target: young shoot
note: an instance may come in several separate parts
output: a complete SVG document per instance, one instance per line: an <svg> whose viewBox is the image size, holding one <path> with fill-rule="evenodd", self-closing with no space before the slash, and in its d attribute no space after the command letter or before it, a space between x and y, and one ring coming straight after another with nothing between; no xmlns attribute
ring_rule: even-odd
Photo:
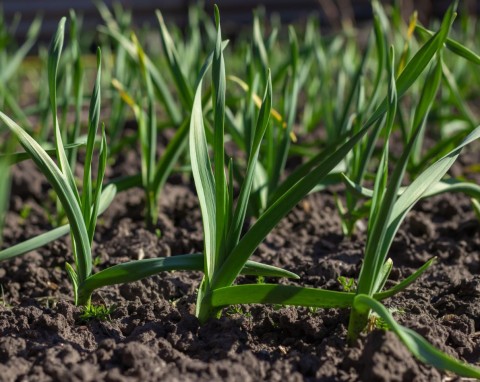
<svg viewBox="0 0 480 382"><path fill-rule="evenodd" d="M452 4L445 16L439 31L427 41L406 65L397 79L393 70L394 56L391 50L389 65L389 91L386 97L356 134L323 153L322 159L310 162L292 175L296 181L284 181L288 186L242 237L240 229L243 225L261 141L270 115L271 101L271 88L270 75L255 129L252 147L248 161L246 173L236 205L234 205L231 182L231 160L228 166L228 177L224 175L223 127L225 108L225 63L220 45L221 37L219 11L215 8L217 31L212 74L214 115L213 150L215 165L213 169L210 161L201 102L202 81L197 85L190 129L190 152L193 174L202 212L205 254L204 276L198 293L196 313L201 322L220 314L221 308L238 304L259 303L318 307L352 308L348 339L353 340L367 327L371 310L375 312L399 337L416 357L439 368L452 371L463 376L480 378L480 369L456 360L432 347L423 337L395 322L390 312L379 302L400 292L413 282L433 264L434 258L410 276L392 288L385 291L383 289L393 264L387 255L394 236L407 213L425 192L442 178L456 159L463 147L480 137L480 126L467 136L460 145L430 166L398 197L398 189L416 138L424 127L424 123L438 87L441 52L454 19L456 4ZM415 82L419 76L428 66L432 66L415 114L412 136L389 181L388 178L388 144L384 148L380 167L375 183L374 196L371 204L369 228L365 258L355 292L343 292L276 284L253 284L233 285L241 267L276 224L336 166L361 139L370 127L386 114L385 130L388 138L393 126L398 100Z"/></svg>
<svg viewBox="0 0 480 382"><path fill-rule="evenodd" d="M295 288L273 284L258 284L239 287L232 286L236 278L252 254L278 222L345 158L347 154L362 138L376 121L382 117L386 110L386 103L382 104L358 133L349 138L345 136L334 145L304 165L282 184L271 204L243 236L241 231L244 224L262 141L270 119L272 104L271 74L267 73L267 83L260 110L253 133L252 143L245 174L236 204L233 199L232 170L232 160L228 165L228 176L225 175L224 148L225 92L225 65L221 43L221 34L219 13L216 7L217 34L213 56L212 75L213 89L212 98L214 122L213 145L214 164L213 168L210 160L202 106L202 80L208 68L208 61L201 72L195 95L190 126L190 153L193 175L201 207L204 232L204 252L205 256L204 277L197 297L197 315L202 322L219 314L221 306L230 305L229 299L244 298L251 302L287 303L288 297ZM347 306L352 301L353 295L327 291L321 305ZM411 75L412 67L406 73L411 77L401 79L404 93L416 77ZM298 301L308 305L312 302L309 290L303 300L303 292L298 295ZM426 66L436 51L420 53L430 58L422 64ZM247 294L237 289L243 287L250 288ZM215 299L221 294L220 300Z"/></svg>
<svg viewBox="0 0 480 382"><path fill-rule="evenodd" d="M91 99L88 126L88 134L82 191L78 189L66 156L56 112L55 76L63 44L63 37L66 18L60 21L57 32L51 46L49 61L49 78L52 83L51 101L54 118L55 151L58 164L53 161L48 152L23 129L5 114L0 111L0 119L19 141L27 153L46 177L60 200L69 222L67 226L61 227L0 252L0 259L6 259L22 254L47 243L63 235L69 230L71 236L74 264L65 264L73 285L74 297L76 305L90 306L92 293L99 288L110 285L135 281L163 271L178 270L201 270L203 266L203 254L192 254L162 258L151 258L119 264L93 274L92 245L98 215L113 199L115 192L115 186L111 185L103 189L102 185L107 161L107 146L104 126L102 126L98 170L95 179L92 174L92 163L100 114L101 52L97 51L97 76ZM242 269L243 274L272 276L290 274L274 267L269 267L250 261Z"/></svg>

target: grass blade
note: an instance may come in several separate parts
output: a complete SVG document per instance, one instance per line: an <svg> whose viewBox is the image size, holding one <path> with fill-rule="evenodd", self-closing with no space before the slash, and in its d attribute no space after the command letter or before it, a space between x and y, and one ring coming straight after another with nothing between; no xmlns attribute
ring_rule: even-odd
<svg viewBox="0 0 480 382"><path fill-rule="evenodd" d="M0 261L2 261L19 256L41 247L63 236L64 236L70 232L70 225L64 225L32 238L24 241L20 243L0 251Z"/></svg>
<svg viewBox="0 0 480 382"><path fill-rule="evenodd" d="M110 285L119 284L136 281L163 271L180 270L199 270L203 269L203 256L200 254L189 254L162 258L154 258L138 260L124 263L113 266L92 275L83 282L80 286L83 295L89 296L95 290L102 287Z"/></svg>
<svg viewBox="0 0 480 382"><path fill-rule="evenodd" d="M259 276L270 277L274 277L296 279L301 279L298 275L292 272L273 266L253 261L249 260L244 266L241 272L242 275Z"/></svg>

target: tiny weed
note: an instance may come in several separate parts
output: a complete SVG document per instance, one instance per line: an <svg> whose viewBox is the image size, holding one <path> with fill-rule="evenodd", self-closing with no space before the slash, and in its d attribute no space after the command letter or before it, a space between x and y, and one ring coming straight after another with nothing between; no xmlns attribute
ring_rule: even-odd
<svg viewBox="0 0 480 382"><path fill-rule="evenodd" d="M92 262L92 266L99 266L102 262L101 257L99 256L95 256L97 257L94 257Z"/></svg>
<svg viewBox="0 0 480 382"><path fill-rule="evenodd" d="M368 324L366 330L367 333L373 331L374 329L389 330L390 330L390 328L387 322L382 318L376 314L377 313L372 312L369 317L369 319ZM406 310L402 309L394 308L389 308L388 311L393 314L404 314Z"/></svg>
<svg viewBox="0 0 480 382"><path fill-rule="evenodd" d="M100 321L104 321L111 320L110 314L114 312L116 308L114 305L109 307L102 304L98 305L90 304L82 308L82 312L80 316L81 321L86 322L95 319Z"/></svg>
<svg viewBox="0 0 480 382"><path fill-rule="evenodd" d="M263 276L257 276L257 284L265 284L265 277Z"/></svg>
<svg viewBox="0 0 480 382"><path fill-rule="evenodd" d="M48 309L54 309L56 306L58 302L58 299L52 296L39 296L41 297L37 297L36 299L38 302L39 303Z"/></svg>
<svg viewBox="0 0 480 382"><path fill-rule="evenodd" d="M317 313L319 310L319 308L317 307L310 306L308 307L307 307L310 314L312 314L312 315Z"/></svg>
<svg viewBox="0 0 480 382"><path fill-rule="evenodd" d="M3 290L3 285L0 285L1 298L0 299L0 304L2 307L10 309L13 306L8 303L6 298L5 297L4 288Z"/></svg>
<svg viewBox="0 0 480 382"><path fill-rule="evenodd" d="M337 280L341 285L342 287L345 292L354 292L356 289L356 284L354 279L343 276L339 276L337 279Z"/></svg>
<svg viewBox="0 0 480 382"><path fill-rule="evenodd" d="M367 333L371 332L376 329L380 329L385 331L390 329L387 323L380 317L375 313L371 313L369 317L368 322L366 329L365 329Z"/></svg>
<svg viewBox="0 0 480 382"><path fill-rule="evenodd" d="M22 208L19 213L22 220L26 220L30 215L32 207L28 204L24 204L22 207Z"/></svg>
<svg viewBox="0 0 480 382"><path fill-rule="evenodd" d="M232 305L226 310L226 314L229 316L237 315L241 315L247 318L251 318L252 316L250 312L244 312L244 311L240 305Z"/></svg>

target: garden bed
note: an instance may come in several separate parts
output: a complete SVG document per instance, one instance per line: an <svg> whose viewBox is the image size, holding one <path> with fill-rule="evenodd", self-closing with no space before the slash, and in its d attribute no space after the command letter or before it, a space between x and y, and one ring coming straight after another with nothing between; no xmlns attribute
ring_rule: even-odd
<svg viewBox="0 0 480 382"><path fill-rule="evenodd" d="M188 31L167 25L161 13L156 11L160 44L153 41L151 30L132 30L130 11L96 4L105 24L99 26L99 45L95 56L82 56L83 35L74 10L61 19L47 54L43 49L29 67L27 55L38 37L40 21L32 22L28 39L17 49L9 40L0 52L0 61L8 64L0 76L0 330L0 381L241 380L448 381L460 376L480 378L480 277L480 181L477 107L480 57L468 47L477 45L475 20L464 14L457 28L454 24L458 2L452 2L441 23L425 30L414 15L404 24L400 6L385 7L373 0L374 19L369 38L361 38L347 22L340 33L324 37L315 18L283 35L279 24L255 12L251 36L227 44L222 35L219 9L215 6L213 18L197 6L190 10ZM11 36L6 23L0 23L0 35Z"/></svg>
<svg viewBox="0 0 480 382"><path fill-rule="evenodd" d="M138 282L102 289L94 294L94 302L114 308L107 320L82 321L80 309L73 304L71 286L63 263L70 247L65 238L24 256L0 264L0 283L3 288L3 303L0 307L0 380L71 381L245 380L398 381L430 381L453 380L449 376L416 360L392 332L382 329L380 324L350 347L346 343L348 309L313 309L279 306L235 306L224 310L222 318L210 320L202 327L194 314L195 292L201 280L200 272L165 272ZM409 288L386 303L400 323L419 332L441 350L472 363L480 362L480 225L472 210L469 198L458 193L422 200L409 215L399 232L390 252L394 265L387 287L409 275L433 256L439 257L437 263ZM156 231L146 228L143 217L143 191L135 189L119 194L100 221L95 237L94 256L98 256L96 269L139 258L165 256L201 251L203 247L201 217L193 185L187 178L177 174L171 177L161 197L160 216ZM343 237L332 194L328 191L311 195L298 205L267 238L254 258L296 272L302 278L295 284L342 291L338 276L357 277L365 244L365 237L361 230L352 238ZM13 173L13 193L4 233L6 245L24 240L49 228L42 204L47 198L47 184L30 161L16 166ZM131 155L121 166L124 173L130 167L137 168L136 155ZM478 163L478 154L473 150L461 157L465 163ZM462 172L458 164L455 171Z"/></svg>

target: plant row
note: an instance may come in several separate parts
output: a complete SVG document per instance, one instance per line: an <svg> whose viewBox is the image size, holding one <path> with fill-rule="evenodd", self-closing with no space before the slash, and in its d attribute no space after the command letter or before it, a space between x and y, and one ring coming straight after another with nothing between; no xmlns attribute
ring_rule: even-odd
<svg viewBox="0 0 480 382"><path fill-rule="evenodd" d="M74 262L64 264L73 288L75 304L89 308L94 290L111 285L131 282L168 270L203 271L203 278L197 293L196 314L201 323L220 315L224 307L235 304L276 304L324 308L338 307L351 310L347 337L352 344L367 327L371 314L379 315L418 359L462 376L480 378L480 370L440 352L415 332L397 323L383 302L405 289L435 263L435 257L392 288L384 288L394 265L388 251L403 220L420 199L448 192L463 192L472 198L473 209L478 209L479 185L446 175L464 147L475 141L480 135L469 100L477 95L469 84L478 83L476 65L480 65L480 57L450 35L456 14L456 2L450 6L442 21L430 30L420 26L415 16L404 26L399 8L386 9L373 0L373 24L365 43L360 45L354 29L347 26L336 36L322 36L317 22L313 17L300 34L291 26L286 37L274 21L267 36L262 29L262 16L257 12L248 39L232 42L223 39L218 8L213 24L200 8L192 8L185 38L177 28L167 28L160 11L156 13L163 55L150 54L130 28L131 20L129 13L117 7L113 15L102 3L96 4L106 24L98 28L105 43L96 52L93 90L90 96L87 124L83 125L84 84L89 72L81 53L80 26L74 11L70 12L70 45L64 50L66 18L61 20L48 52L40 50L38 98L35 107L22 108L14 92L18 67L35 41L41 21L33 22L27 41L13 53L4 45L0 59L7 64L0 75L0 111L4 139L0 159L0 211L5 211L8 204L10 165L31 159L45 176L55 193L55 213L49 212L55 228L43 234L0 250L0 261L19 256L69 234ZM344 235L351 236L363 221L367 224L367 238L360 272L351 289L343 292L297 286L277 283L235 284L239 275L300 279L294 272L249 259L275 226L307 195L338 184L344 187L336 199ZM201 210L204 238L204 252L130 261L94 272L92 262L92 245L99 215L114 201L117 193L136 186L144 190L146 226L155 231L163 187L172 172L186 170L193 178ZM119 153L137 143L141 152L141 172L104 182L106 167ZM167 128L175 132L159 156L157 138ZM474 41L471 20L464 18L460 35ZM126 119L134 117L137 128L133 134L124 128ZM392 141L403 149L396 156L390 151ZM301 164L292 168L289 158L301 158ZM81 180L74 176L77 167L83 169ZM235 145L235 157L225 147ZM107 98L107 108L101 106L101 98ZM18 141L25 151L15 151ZM435 143L427 144L427 139L434 137ZM103 118L103 108L111 112Z"/></svg>

